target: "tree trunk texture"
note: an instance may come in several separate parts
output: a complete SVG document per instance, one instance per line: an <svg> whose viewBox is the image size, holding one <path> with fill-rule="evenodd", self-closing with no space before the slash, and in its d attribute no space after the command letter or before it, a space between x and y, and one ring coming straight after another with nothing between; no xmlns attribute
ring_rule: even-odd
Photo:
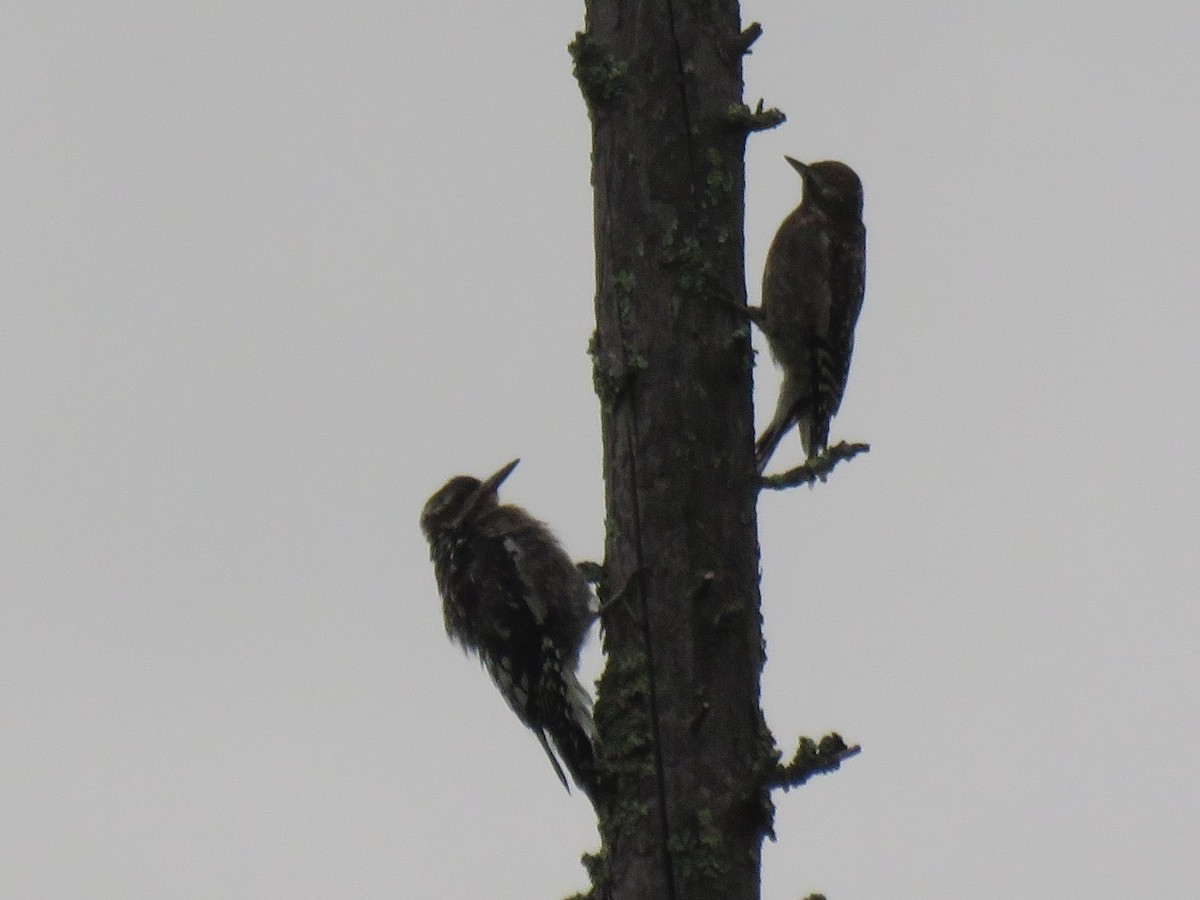
<svg viewBox="0 0 1200 900"><path fill-rule="evenodd" d="M597 264L596 329L592 347L596 387L601 403L607 517L602 616L608 662L595 705L604 780L597 803L603 847L591 865L595 896L620 900L747 900L758 897L761 842L772 815L766 780L775 752L759 708L759 676L764 661L759 596L750 338L748 323L728 303L745 303L743 229L745 113L741 100L743 40L737 0L588 0L586 27L571 47L592 122Z"/></svg>

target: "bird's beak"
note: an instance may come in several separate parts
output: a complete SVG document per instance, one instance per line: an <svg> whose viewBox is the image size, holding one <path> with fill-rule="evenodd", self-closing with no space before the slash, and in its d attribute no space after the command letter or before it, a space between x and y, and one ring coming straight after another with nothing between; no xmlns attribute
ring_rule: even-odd
<svg viewBox="0 0 1200 900"><path fill-rule="evenodd" d="M784 158L801 176L806 176L809 168L807 165L795 159L785 155Z"/></svg>
<svg viewBox="0 0 1200 900"><path fill-rule="evenodd" d="M480 486L479 491L480 497L490 493L495 493L499 487L519 464L520 460L518 457L507 464L485 480Z"/></svg>
<svg viewBox="0 0 1200 900"><path fill-rule="evenodd" d="M513 460L482 482L475 490L473 494L465 504L456 520L456 524L460 524L471 517L485 498L494 496L502 482L507 478L520 462L519 458Z"/></svg>

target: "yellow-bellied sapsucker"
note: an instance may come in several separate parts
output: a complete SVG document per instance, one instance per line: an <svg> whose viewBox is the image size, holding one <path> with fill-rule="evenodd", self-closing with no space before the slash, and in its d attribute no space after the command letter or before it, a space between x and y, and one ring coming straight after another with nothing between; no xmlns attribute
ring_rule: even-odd
<svg viewBox="0 0 1200 900"><path fill-rule="evenodd" d="M772 355L784 372L775 416L756 443L756 461L761 475L781 439L795 423L807 458L812 459L827 447L830 422L839 408L847 382L854 340L854 329L863 303L865 283L865 228L862 221L863 192L860 179L850 167L834 160L806 164L784 157L803 176L803 202L781 223L769 250L764 271L761 306L747 311L766 336Z"/></svg>
<svg viewBox="0 0 1200 900"><path fill-rule="evenodd" d="M564 786L569 786L554 749L578 785L592 797L595 779L594 732L590 696L575 674L581 647L596 616L588 583L547 527L517 505L499 505L498 488L520 461L516 459L482 482L471 476L454 476L427 501L420 517L421 527L429 542L448 636L466 651L474 651L519 719L535 733Z"/></svg>

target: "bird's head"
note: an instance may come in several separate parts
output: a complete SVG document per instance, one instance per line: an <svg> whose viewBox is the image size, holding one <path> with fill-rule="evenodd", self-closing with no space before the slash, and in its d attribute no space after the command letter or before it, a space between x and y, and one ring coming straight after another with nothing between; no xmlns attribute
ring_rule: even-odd
<svg viewBox="0 0 1200 900"><path fill-rule="evenodd" d="M472 518L498 505L498 488L517 466L520 460L516 458L483 481L471 476L462 475L453 477L429 498L422 511L419 524L427 538L431 540L438 534L459 527Z"/></svg>
<svg viewBox="0 0 1200 900"><path fill-rule="evenodd" d="M823 161L805 164L785 155L786 161L801 174L804 182L804 204L811 204L833 218L861 218L863 205L863 190L861 181L856 173L846 164L836 161Z"/></svg>

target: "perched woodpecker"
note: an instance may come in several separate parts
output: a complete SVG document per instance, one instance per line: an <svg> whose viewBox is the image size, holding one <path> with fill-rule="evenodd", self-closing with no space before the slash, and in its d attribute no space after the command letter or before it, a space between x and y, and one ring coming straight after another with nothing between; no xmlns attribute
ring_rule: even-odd
<svg viewBox="0 0 1200 900"><path fill-rule="evenodd" d="M476 653L516 716L535 733L563 785L570 789L558 756L580 788L592 797L595 777L594 749L595 737L590 696L575 674L582 645L596 615L588 583L547 527L518 506L499 504L498 488L520 461L514 460L482 482L471 476L454 476L426 502L420 518L421 527L429 542L448 636L465 650Z"/></svg>
<svg viewBox="0 0 1200 900"><path fill-rule="evenodd" d="M781 223L769 250L764 271L761 306L747 311L766 336L772 355L784 373L775 416L756 443L756 461L761 475L784 434L795 424L807 459L819 455L827 446L831 420L838 410L847 382L854 340L854 329L863 303L865 282L865 228L862 221L863 192L859 176L848 166L835 160L805 164L785 156L785 160L803 177L802 203Z"/></svg>

